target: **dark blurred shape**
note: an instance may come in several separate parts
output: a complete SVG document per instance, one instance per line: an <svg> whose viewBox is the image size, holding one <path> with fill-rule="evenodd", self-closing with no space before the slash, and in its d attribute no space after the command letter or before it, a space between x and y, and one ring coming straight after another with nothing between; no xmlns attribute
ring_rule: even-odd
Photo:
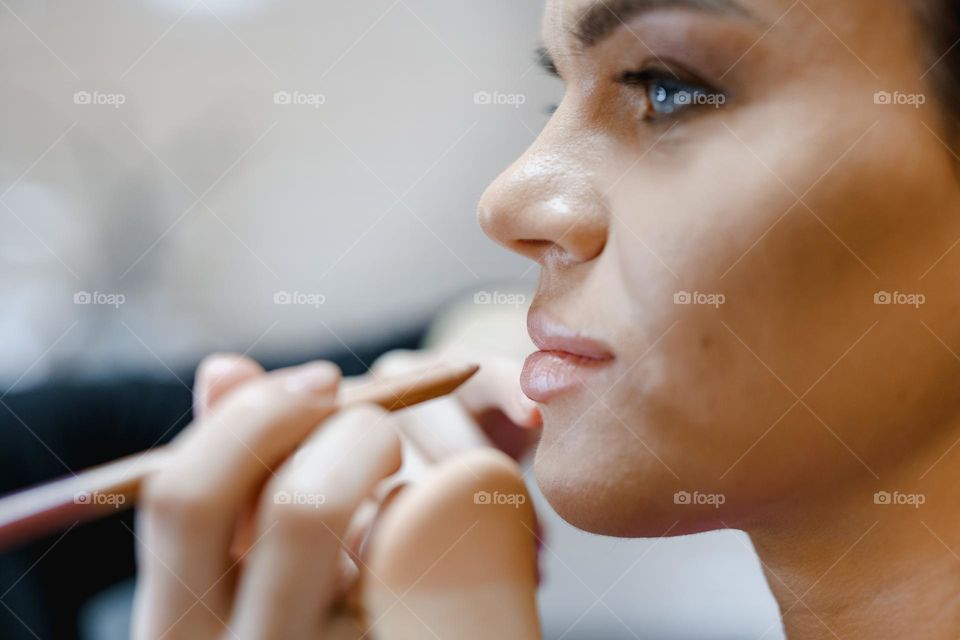
<svg viewBox="0 0 960 640"><path fill-rule="evenodd" d="M168 442L191 421L193 373L161 379L120 378L53 382L29 391L0 396L0 494L4 494ZM0 555L0 639L78 640L78 615L81 607L96 593L134 574L133 516L129 513L80 526ZM269 370L313 359L328 359L338 364L346 375L359 375L386 350L419 348L423 334L422 328L399 333L388 340L330 353L306 355L296 360L279 359L262 363Z"/></svg>

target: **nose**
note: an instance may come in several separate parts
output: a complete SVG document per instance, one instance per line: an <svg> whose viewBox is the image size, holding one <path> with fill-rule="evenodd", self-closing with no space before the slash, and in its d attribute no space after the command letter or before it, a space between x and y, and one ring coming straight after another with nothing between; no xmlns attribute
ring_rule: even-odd
<svg viewBox="0 0 960 640"><path fill-rule="evenodd" d="M599 166L598 149L578 138L577 132L558 120L559 112L530 148L489 186L480 201L478 212L480 225L488 236L508 248L542 264L554 258L569 262L586 262L600 256L607 241L608 217L603 195L596 187L595 172Z"/></svg>

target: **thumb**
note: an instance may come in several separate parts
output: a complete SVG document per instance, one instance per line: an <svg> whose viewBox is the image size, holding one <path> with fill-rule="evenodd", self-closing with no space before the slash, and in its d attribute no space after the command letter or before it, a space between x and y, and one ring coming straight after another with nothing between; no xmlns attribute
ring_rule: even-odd
<svg viewBox="0 0 960 640"><path fill-rule="evenodd" d="M541 638L536 602L537 574L536 528L534 510L517 466L505 453L483 448L456 455L429 469L418 482L408 487L386 509L380 517L368 543L366 568L376 580L363 580L362 602L365 611L382 637L423 637L431 632L434 636L479 640L494 637L509 640L527 640Z"/></svg>

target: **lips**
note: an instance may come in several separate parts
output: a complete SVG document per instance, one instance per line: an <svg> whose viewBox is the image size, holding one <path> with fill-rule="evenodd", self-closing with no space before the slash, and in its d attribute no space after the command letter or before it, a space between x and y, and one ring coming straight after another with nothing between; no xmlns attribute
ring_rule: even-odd
<svg viewBox="0 0 960 640"><path fill-rule="evenodd" d="M528 331L532 340L539 350L530 355L525 361L521 378L522 389L529 398L537 402L545 403L563 393L583 384L589 376L608 366L615 359L612 351L603 343L550 319L542 312L533 309L528 316Z"/></svg>

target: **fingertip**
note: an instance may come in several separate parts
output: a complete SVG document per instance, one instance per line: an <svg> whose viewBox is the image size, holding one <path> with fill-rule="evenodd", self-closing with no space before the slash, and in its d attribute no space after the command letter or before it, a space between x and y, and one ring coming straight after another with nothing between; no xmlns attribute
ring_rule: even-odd
<svg viewBox="0 0 960 640"><path fill-rule="evenodd" d="M213 353L204 358L199 365L197 374L198 380L213 381L234 375L241 372L255 371L259 373L263 371L262 367L250 358L239 354L229 353Z"/></svg>
<svg viewBox="0 0 960 640"><path fill-rule="evenodd" d="M516 403L517 409L517 416L513 419L518 426L528 428L536 428L542 426L542 415L538 405L521 391L518 390Z"/></svg>
<svg viewBox="0 0 960 640"><path fill-rule="evenodd" d="M287 390L296 393L306 392L313 393L327 393L334 392L339 385L341 378L341 371L335 364L325 361L314 361L293 369L285 376L284 383Z"/></svg>
<svg viewBox="0 0 960 640"><path fill-rule="evenodd" d="M401 375L415 369L425 367L425 359L415 351L403 349L397 349L380 356L371 368L371 373L377 376L388 377L396 375Z"/></svg>
<svg viewBox="0 0 960 640"><path fill-rule="evenodd" d="M263 368L256 362L249 358L242 355L229 353L217 353L207 356L198 366L195 385L195 410L198 415L205 413L222 397L229 391L242 383L263 373Z"/></svg>

